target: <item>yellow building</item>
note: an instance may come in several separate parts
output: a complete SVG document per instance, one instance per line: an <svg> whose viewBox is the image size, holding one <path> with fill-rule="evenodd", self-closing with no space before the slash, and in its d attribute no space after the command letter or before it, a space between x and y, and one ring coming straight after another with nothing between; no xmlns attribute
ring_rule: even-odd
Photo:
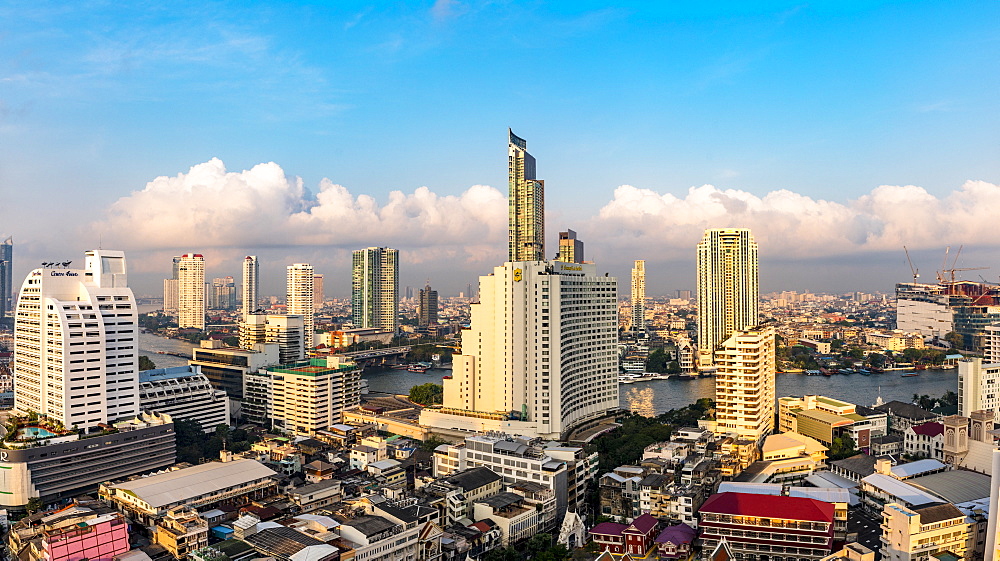
<svg viewBox="0 0 1000 561"><path fill-rule="evenodd" d="M184 507L169 511L163 519L157 522L153 535L153 542L162 546L176 559L186 559L190 553L208 545L208 522L199 516L196 510Z"/></svg>
<svg viewBox="0 0 1000 561"><path fill-rule="evenodd" d="M907 508L897 503L889 503L883 508L882 537L882 560L887 561L924 561L932 557L947 558L939 554L950 553L960 559L966 559L966 545L968 541L970 526L966 521L966 516L952 504L940 503L922 507Z"/></svg>
<svg viewBox="0 0 1000 561"><path fill-rule="evenodd" d="M712 362L712 353L724 345L734 333L755 327L759 321L759 290L758 247L750 231L746 229L727 228L706 230L703 239L697 246L698 347L701 363L706 364Z"/></svg>
<svg viewBox="0 0 1000 561"><path fill-rule="evenodd" d="M775 374L775 331L773 327L760 327L734 333L715 354L717 367L716 380L716 410L715 433L720 434L732 434L738 437L758 442L774 430Z"/></svg>

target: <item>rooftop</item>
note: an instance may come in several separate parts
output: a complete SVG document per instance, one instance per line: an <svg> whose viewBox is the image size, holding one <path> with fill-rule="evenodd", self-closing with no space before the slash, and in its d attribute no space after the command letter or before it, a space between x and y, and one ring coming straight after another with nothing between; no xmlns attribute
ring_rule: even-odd
<svg viewBox="0 0 1000 561"><path fill-rule="evenodd" d="M936 415L918 406L912 404L894 400L879 406L875 407L876 410L912 420L928 420L936 418Z"/></svg>
<svg viewBox="0 0 1000 561"><path fill-rule="evenodd" d="M891 468L892 475L900 479L905 479L917 476L922 474L947 468L947 465L937 460L931 459L924 459L897 465Z"/></svg>
<svg viewBox="0 0 1000 561"><path fill-rule="evenodd" d="M939 502L939 498L929 493L907 483L890 476L882 474L874 473L862 479L862 482L870 485L901 501L911 505L922 504L933 502Z"/></svg>
<svg viewBox="0 0 1000 561"><path fill-rule="evenodd" d="M485 486L502 479L501 477L488 468L484 467L478 467L456 473L446 478L446 482L456 485L467 491Z"/></svg>
<svg viewBox="0 0 1000 561"><path fill-rule="evenodd" d="M907 479L907 483L941 497L950 503L956 504L979 500L990 496L990 476L972 471L962 470L952 470Z"/></svg>
<svg viewBox="0 0 1000 561"><path fill-rule="evenodd" d="M699 512L740 515L782 519L824 522L833 522L834 505L808 498L760 495L744 493L727 492L713 495L700 507Z"/></svg>
<svg viewBox="0 0 1000 561"><path fill-rule="evenodd" d="M143 477L132 481L111 485L112 489L121 489L149 504L152 509L158 509L169 505L186 503L199 496L213 494L223 489L241 486L256 480L267 478L276 475L274 471L255 460L246 459L229 462L211 462L170 472Z"/></svg>
<svg viewBox="0 0 1000 561"><path fill-rule="evenodd" d="M944 430L943 424L936 422L929 422L913 426L910 430L917 434L922 436L933 437L943 434Z"/></svg>
<svg viewBox="0 0 1000 561"><path fill-rule="evenodd" d="M939 503L935 504L914 506L912 510L920 515L921 519L921 524L930 524L947 520L964 517L964 514L956 507L952 504L946 503Z"/></svg>

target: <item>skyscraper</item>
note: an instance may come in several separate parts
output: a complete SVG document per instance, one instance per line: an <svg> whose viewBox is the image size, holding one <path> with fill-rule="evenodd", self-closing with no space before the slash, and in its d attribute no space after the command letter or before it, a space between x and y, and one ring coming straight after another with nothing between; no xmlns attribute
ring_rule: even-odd
<svg viewBox="0 0 1000 561"><path fill-rule="evenodd" d="M246 256L243 262L242 275L242 298L243 314L245 317L257 309L259 295L259 264L257 256Z"/></svg>
<svg viewBox="0 0 1000 561"><path fill-rule="evenodd" d="M418 327L426 327L430 325L436 325L438 321L438 293L435 289L434 291L428 283L425 287L419 290L418 315Z"/></svg>
<svg viewBox="0 0 1000 561"><path fill-rule="evenodd" d="M443 409L423 409L421 424L473 431L497 430L526 436L559 439L579 425L619 408L618 364L617 279L597 274L596 265L529 261L508 263L494 268L493 274L480 277L480 303L472 306L470 328L462 331L462 353L453 355L452 377L444 380Z"/></svg>
<svg viewBox="0 0 1000 561"><path fill-rule="evenodd" d="M356 328L374 328L386 331L396 331L398 323L398 250L379 247L371 247L353 252L352 296L353 322Z"/></svg>
<svg viewBox="0 0 1000 561"><path fill-rule="evenodd" d="M205 269L204 256L200 254L186 253L174 261L177 268L178 304L178 328L195 328L204 331L206 306L205 297Z"/></svg>
<svg viewBox="0 0 1000 561"><path fill-rule="evenodd" d="M0 245L0 323L9 316L13 316L13 275L12 271L13 261L13 244L12 237L7 237Z"/></svg>
<svg viewBox="0 0 1000 561"><path fill-rule="evenodd" d="M577 239L575 231L568 229L567 231L559 233L559 253L558 260L571 263L584 263L584 245L582 241Z"/></svg>
<svg viewBox="0 0 1000 561"><path fill-rule="evenodd" d="M631 275L631 299L632 307L631 330L637 333L641 333L645 331L645 310L646 286L644 260L635 260Z"/></svg>
<svg viewBox="0 0 1000 561"><path fill-rule="evenodd" d="M544 261L544 181L535 178L536 171L535 160L526 150L526 141L516 136L508 128L509 180L509 261Z"/></svg>
<svg viewBox="0 0 1000 561"><path fill-rule="evenodd" d="M700 364L705 365L712 363L712 355L734 332L754 327L758 324L759 279L758 264L758 247L748 229L708 229L697 247L698 347Z"/></svg>
<svg viewBox="0 0 1000 561"><path fill-rule="evenodd" d="M45 267L31 271L22 285L15 321L16 333L14 355L15 407L22 411L33 411L58 420L67 428L74 426L87 430L99 425L139 414L137 341L138 335L138 316L135 298L127 283L126 261L123 251L95 250L85 252L85 265L83 269Z"/></svg>
<svg viewBox="0 0 1000 561"><path fill-rule="evenodd" d="M774 430L775 400L775 329L769 326L736 331L722 345L715 353L717 370L716 375L716 434L735 434L740 438L758 442Z"/></svg>
<svg viewBox="0 0 1000 561"><path fill-rule="evenodd" d="M286 299L287 313L291 315L299 315L303 316L304 336L304 341L307 352L313 348L314 328L314 286L315 274L312 265L301 263L287 266L287 280Z"/></svg>
<svg viewBox="0 0 1000 561"><path fill-rule="evenodd" d="M236 310L236 292L235 281L232 276L214 278L211 284L210 301L206 306L212 309L229 310Z"/></svg>
<svg viewBox="0 0 1000 561"><path fill-rule="evenodd" d="M313 298L314 310L318 310L322 308L325 300L324 289L324 274L315 274L314 277Z"/></svg>

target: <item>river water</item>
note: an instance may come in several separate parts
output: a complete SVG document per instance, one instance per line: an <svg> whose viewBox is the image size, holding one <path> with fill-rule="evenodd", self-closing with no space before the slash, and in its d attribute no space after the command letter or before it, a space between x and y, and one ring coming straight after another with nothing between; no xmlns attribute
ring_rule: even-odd
<svg viewBox="0 0 1000 561"><path fill-rule="evenodd" d="M895 371L863 377L859 374L826 376L807 376L803 374L776 374L776 397L794 395L824 395L860 405L872 406L880 394L884 402L895 400L911 403L913 394L941 397L946 391L957 392L957 370L923 371L916 377L901 378L902 372ZM628 408L627 393L633 389L638 391L648 388L653 391L652 404L657 414L688 405L703 397L714 398L714 378L699 378L691 380L678 379L656 380L620 386L622 407ZM440 384L442 377L452 374L450 370L432 369L424 373L414 373L402 370L367 368L362 377L368 381L370 391L400 394L406 394L412 386L431 382Z"/></svg>

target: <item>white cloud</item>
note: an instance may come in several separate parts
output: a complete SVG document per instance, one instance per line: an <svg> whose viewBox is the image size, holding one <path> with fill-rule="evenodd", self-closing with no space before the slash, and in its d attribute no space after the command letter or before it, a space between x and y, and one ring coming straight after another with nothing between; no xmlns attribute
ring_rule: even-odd
<svg viewBox="0 0 1000 561"><path fill-rule="evenodd" d="M492 187L477 185L456 196L439 196L423 186L409 194L393 190L384 204L369 195L352 195L347 188L324 178L314 199L310 198L300 178L289 178L277 163L262 163L242 172L228 172L220 159L213 159L176 176L155 178L144 188L114 202L102 224L96 226L105 232L105 239L117 239L143 250L182 248L260 248L290 246L329 246L336 249L383 245L416 251L407 258L412 262L433 258L449 257L469 261L495 261L503 255L506 232L506 197Z"/></svg>
<svg viewBox="0 0 1000 561"><path fill-rule="evenodd" d="M669 259L691 254L704 229L715 227L747 227L752 230L763 252L773 257L808 258L864 252L899 250L904 244L915 249L962 243L996 247L994 208L1000 203L1000 186L982 181L967 181L961 188L940 198L917 186L879 186L860 198L842 203L812 198L786 190L772 191L761 197L744 191L718 188L711 185L690 188L684 198L627 185L616 188L612 199L597 214L590 235L609 245L607 252L633 247L640 242L656 257Z"/></svg>

